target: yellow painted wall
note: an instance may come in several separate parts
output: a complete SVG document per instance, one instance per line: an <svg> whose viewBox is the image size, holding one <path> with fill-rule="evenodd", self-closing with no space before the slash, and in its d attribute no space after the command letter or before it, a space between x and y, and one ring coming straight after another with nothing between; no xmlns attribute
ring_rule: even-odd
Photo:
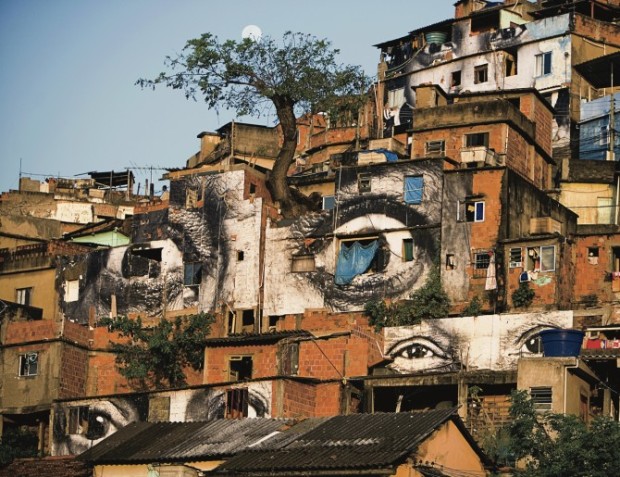
<svg viewBox="0 0 620 477"><path fill-rule="evenodd" d="M32 287L31 301L30 306L43 309L43 319L54 319L57 315L57 296L55 288L55 269L44 269L40 270L36 270L4 274L0 274L0 298L12 302L16 302L16 289Z"/></svg>
<svg viewBox="0 0 620 477"><path fill-rule="evenodd" d="M603 184L573 183L563 183L561 189L560 202L564 205L572 210L579 215L578 220L578 225L588 224L613 223L614 215L614 186ZM608 210L598 210L599 198L604 199L611 199L612 207ZM603 220L605 213L611 217L611 222L607 222Z"/></svg>

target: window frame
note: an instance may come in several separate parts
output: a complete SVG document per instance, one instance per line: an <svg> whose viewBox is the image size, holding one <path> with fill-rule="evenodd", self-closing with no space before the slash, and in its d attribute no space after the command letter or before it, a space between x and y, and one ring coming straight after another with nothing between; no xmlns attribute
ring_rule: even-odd
<svg viewBox="0 0 620 477"><path fill-rule="evenodd" d="M336 197L335 195L324 195L326 196L322 196L322 210L331 210L335 209L335 205Z"/></svg>
<svg viewBox="0 0 620 477"><path fill-rule="evenodd" d="M372 189L371 184L371 173L358 173L357 177L358 183L358 192L361 194L366 193L370 193Z"/></svg>
<svg viewBox="0 0 620 477"><path fill-rule="evenodd" d="M18 377L32 377L38 375L39 361L39 352L27 352L19 355L18 364ZM34 366L34 371L30 368ZM34 360L31 358L34 357Z"/></svg>
<svg viewBox="0 0 620 477"><path fill-rule="evenodd" d="M311 253L307 253L303 254L291 255L291 273L305 273L312 272L316 270L316 266L315 255ZM309 265L311 262L312 266L303 266L305 265Z"/></svg>
<svg viewBox="0 0 620 477"><path fill-rule="evenodd" d="M445 156L445 139L439 140L425 141L425 156L430 156L434 157L439 156Z"/></svg>
<svg viewBox="0 0 620 477"><path fill-rule="evenodd" d="M543 413L548 412L552 410L553 398L553 392L552 387L548 386L540 386L536 387L530 387L529 390L530 398L532 402L533 406L537 413Z"/></svg>
<svg viewBox="0 0 620 477"><path fill-rule="evenodd" d="M557 254L555 245L543 245L539 246L526 246L526 264L523 268L527 271L546 272L555 272L556 268ZM543 254L544 250L552 250L552 255L553 269L546 266L543 267ZM536 252L536 257L532 259L532 251ZM536 267L536 262L538 262L538 267ZM545 259L545 263L549 262Z"/></svg>
<svg viewBox="0 0 620 477"><path fill-rule="evenodd" d="M511 247L509 250L509 268L523 268L523 247Z"/></svg>
<svg viewBox="0 0 620 477"><path fill-rule="evenodd" d="M489 78L488 69L488 63L480 65L474 66L474 84L480 84L487 83Z"/></svg>
<svg viewBox="0 0 620 477"><path fill-rule="evenodd" d="M552 66L552 54L551 50L546 52L542 52L536 55L535 56L536 77L542 77L547 76L551 74L553 69Z"/></svg>
<svg viewBox="0 0 620 477"><path fill-rule="evenodd" d="M410 262L414 260L414 253L415 249L414 242L413 238L404 238L402 242L402 262Z"/></svg>
<svg viewBox="0 0 620 477"><path fill-rule="evenodd" d="M489 147L490 132L486 131L482 131L484 132L480 132L468 133L464 134L464 148L485 147ZM482 141L478 140L482 138Z"/></svg>
<svg viewBox="0 0 620 477"><path fill-rule="evenodd" d="M24 287L20 288L15 288L15 302L21 305L26 306L31 306L32 303L33 287Z"/></svg>
<svg viewBox="0 0 620 477"><path fill-rule="evenodd" d="M459 201L457 213L457 221L461 222L472 223L480 223L485 221L486 211L486 205L484 200L466 200L464 201ZM468 205L473 205L474 209L473 213L467 211Z"/></svg>
<svg viewBox="0 0 620 477"><path fill-rule="evenodd" d="M184 266L183 285L186 287L199 287L202 281L202 272L203 262L194 261L192 262L184 262ZM191 284L188 278L188 269L191 269L191 278L192 276Z"/></svg>

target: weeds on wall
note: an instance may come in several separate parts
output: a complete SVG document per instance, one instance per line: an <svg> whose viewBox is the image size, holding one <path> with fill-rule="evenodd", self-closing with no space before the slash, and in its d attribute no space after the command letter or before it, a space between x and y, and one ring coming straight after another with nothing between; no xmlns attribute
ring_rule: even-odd
<svg viewBox="0 0 620 477"><path fill-rule="evenodd" d="M442 318L448 315L450 308L450 300L442 285L439 268L436 263L432 268L424 285L412 293L408 300L392 303L387 303L383 300L373 300L365 304L364 310L369 319L370 324L378 331L384 327L413 325L419 323L422 318Z"/></svg>
<svg viewBox="0 0 620 477"><path fill-rule="evenodd" d="M535 296L535 291L530 287L529 282L521 282L517 290L512 293L512 301L515 307L527 307L531 305Z"/></svg>

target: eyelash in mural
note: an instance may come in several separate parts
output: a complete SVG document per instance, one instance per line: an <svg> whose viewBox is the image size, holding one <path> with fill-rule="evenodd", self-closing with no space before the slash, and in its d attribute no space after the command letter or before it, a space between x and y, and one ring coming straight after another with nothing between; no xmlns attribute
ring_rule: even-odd
<svg viewBox="0 0 620 477"><path fill-rule="evenodd" d="M515 341L519 355L524 354L522 353L538 354L542 353L542 346L540 342L540 332L547 329L552 329L556 327L550 325L538 325L529 329L521 334Z"/></svg>
<svg viewBox="0 0 620 477"><path fill-rule="evenodd" d="M423 336L413 336L397 343L390 348L387 354L393 358L396 367L406 368L411 367L416 369L414 370L443 368L455 364L454 358L441 346L430 338Z"/></svg>

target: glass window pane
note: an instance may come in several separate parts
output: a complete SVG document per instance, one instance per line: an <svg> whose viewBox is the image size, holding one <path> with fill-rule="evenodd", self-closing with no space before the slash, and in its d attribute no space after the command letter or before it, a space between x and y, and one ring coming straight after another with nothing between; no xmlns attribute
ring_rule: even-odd
<svg viewBox="0 0 620 477"><path fill-rule="evenodd" d="M542 246L541 249L541 271L551 271L555 270L555 246Z"/></svg>

